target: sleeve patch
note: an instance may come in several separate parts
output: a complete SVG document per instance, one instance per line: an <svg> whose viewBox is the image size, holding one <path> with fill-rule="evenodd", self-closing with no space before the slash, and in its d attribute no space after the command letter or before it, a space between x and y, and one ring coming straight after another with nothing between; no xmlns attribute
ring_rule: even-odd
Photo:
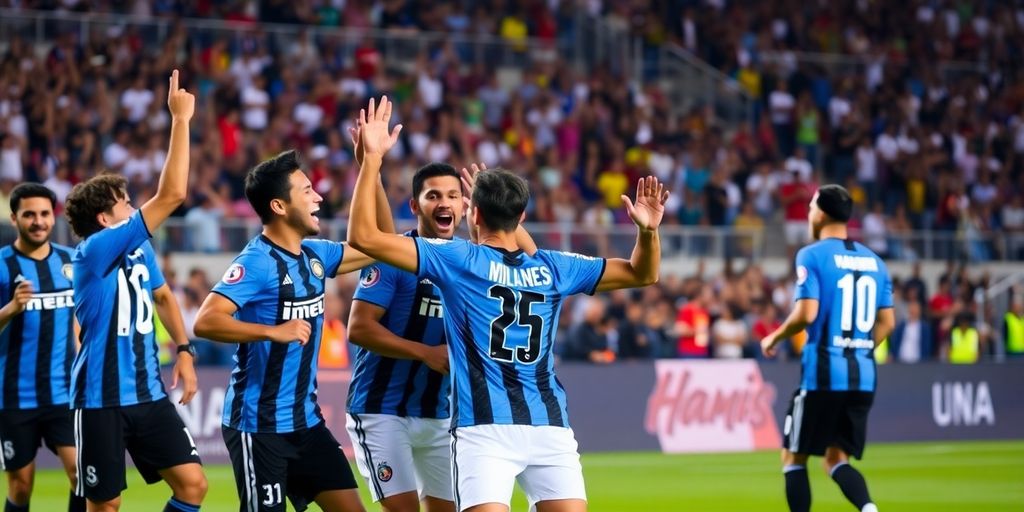
<svg viewBox="0 0 1024 512"><path fill-rule="evenodd" d="M241 281L245 275L245 269L243 265L239 263L233 263L226 271L222 279L222 283L229 285L235 284Z"/></svg>
<svg viewBox="0 0 1024 512"><path fill-rule="evenodd" d="M381 275L380 269L376 266L367 267L360 281L360 288L369 288L374 286L380 281Z"/></svg>
<svg viewBox="0 0 1024 512"><path fill-rule="evenodd" d="M806 267L802 265L797 267L796 272L797 285L802 285L806 282L808 275L808 271Z"/></svg>

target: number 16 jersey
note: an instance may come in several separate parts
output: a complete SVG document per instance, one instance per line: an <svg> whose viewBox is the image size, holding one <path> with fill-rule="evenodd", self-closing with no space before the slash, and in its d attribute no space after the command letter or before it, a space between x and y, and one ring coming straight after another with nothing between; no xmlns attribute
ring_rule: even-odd
<svg viewBox="0 0 1024 512"><path fill-rule="evenodd" d="M460 240L416 238L419 277L430 279L440 292L445 312L444 322L451 364L452 427L488 424L546 425L568 427L565 392L555 376L552 349L563 299L573 294L594 292L604 272L605 260L575 254L541 250L531 257L519 251L509 252Z"/></svg>
<svg viewBox="0 0 1024 512"><path fill-rule="evenodd" d="M164 277L156 263L156 256L149 241L150 235L140 212L136 211L128 220L95 233L79 244L72 258L74 280L75 314L80 325L82 346L73 363L71 401L73 408L98 408L135 405L162 399L166 394L159 372L158 348L155 341L152 291L165 285Z"/></svg>

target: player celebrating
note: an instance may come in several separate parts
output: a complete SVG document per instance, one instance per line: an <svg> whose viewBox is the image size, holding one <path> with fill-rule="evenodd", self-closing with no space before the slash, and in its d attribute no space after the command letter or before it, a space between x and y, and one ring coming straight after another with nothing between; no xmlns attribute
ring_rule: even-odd
<svg viewBox="0 0 1024 512"><path fill-rule="evenodd" d="M825 468L847 498L862 512L876 511L863 476L848 463L849 455L861 458L865 444L867 416L872 403L876 384L876 370L873 355L874 347L889 335L894 325L892 285L885 263L867 247L847 239L847 223L852 213L852 199L847 190L837 185L826 185L811 199L808 220L810 233L815 243L800 250L796 256L797 287L795 308L783 325L760 341L765 355L773 357L778 343L806 329L808 341L802 352L802 377L800 387L792 398L784 425L783 459L787 500L791 511L810 510L811 496L806 464L809 455L824 456Z"/></svg>
<svg viewBox="0 0 1024 512"><path fill-rule="evenodd" d="M317 215L322 199L303 172L294 151L288 151L255 166L245 178L245 194L264 225L262 234L251 240L201 306L195 325L196 334L206 339L239 344L234 357L235 363L224 404L222 433L232 459L241 511L285 511L285 496L299 512L315 501L324 511L363 511L354 477L338 442L326 427L317 402L317 359L321 338L326 278L365 267L373 260L341 243L308 238L320 232Z"/></svg>
<svg viewBox="0 0 1024 512"><path fill-rule="evenodd" d="M8 477L8 495L4 512L28 511L34 481L35 457L38 447L44 442L60 459L74 489L76 474L72 413L68 405L71 363L77 349L74 328L71 249L50 242L54 221L55 193L42 185L25 182L11 191L11 220L18 233L16 241L0 250L0 296L11 299L0 311L0 365L3 369L0 402L0 462ZM68 511L85 511L85 500L71 492Z"/></svg>
<svg viewBox="0 0 1024 512"><path fill-rule="evenodd" d="M565 393L554 374L552 346L563 296L645 285L657 282L660 257L658 229L668 194L654 177L639 180L636 204L624 197L628 212L638 227L638 240L631 260L615 259L604 260L542 249L532 256L523 253L514 234L523 216L529 196L525 181L504 170L487 170L478 175L473 192L470 216L481 246L462 240L415 238L382 233L369 213L377 206L374 191L384 153L396 142L401 126L388 133L392 104L383 97L378 109L371 99L363 128L364 159L353 198L349 235L350 243L384 262L431 280L440 290L445 309L444 324L450 351L452 398L452 467L456 505L459 510L508 511L514 481L518 480L532 505L542 512L586 510L586 497L576 441L567 421Z"/></svg>
<svg viewBox="0 0 1024 512"><path fill-rule="evenodd" d="M73 255L75 314L81 327L82 348L73 362L71 392L79 473L77 492L91 503L90 510L119 510L121 491L126 488L124 452L127 448L138 470L148 484L164 479L174 492L164 511L197 512L208 487L193 440L168 398L160 376L153 320L154 309L178 346L172 388L182 379L185 389L180 403L188 403L197 391L196 375L193 365L194 349L187 342L183 321L172 291L165 281L148 238L186 198L189 166L189 123L194 111L194 96L178 87L178 73L175 69L169 81L168 104L173 119L168 154L155 196L136 211L130 204L124 177L103 174L76 186L67 198L66 213L73 231L83 240Z"/></svg>

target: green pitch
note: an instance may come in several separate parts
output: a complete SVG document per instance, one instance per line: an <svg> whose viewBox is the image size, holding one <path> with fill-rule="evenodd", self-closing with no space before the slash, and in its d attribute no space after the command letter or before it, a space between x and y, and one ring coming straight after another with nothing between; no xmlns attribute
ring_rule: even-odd
<svg viewBox="0 0 1024 512"><path fill-rule="evenodd" d="M648 453L587 454L583 458L591 511L634 511L665 512L690 511L784 511L783 481L777 451L743 454L667 455ZM1000 511L1021 510L1024 498L1024 442L960 442L954 443L869 444L865 460L856 465L867 477L873 496L883 511ZM238 505L230 466L207 467L210 490L202 509L210 511L235 511ZM161 510L170 493L164 484L145 486L134 471L129 470L129 488L123 495L123 511ZM67 485L60 471L43 471L38 475L32 509L39 511L60 511L66 508ZM811 484L815 511L853 511L832 481L820 470L820 459L812 459ZM517 490L511 510L526 511L526 501ZM368 510L380 510L375 506L368 506Z"/></svg>

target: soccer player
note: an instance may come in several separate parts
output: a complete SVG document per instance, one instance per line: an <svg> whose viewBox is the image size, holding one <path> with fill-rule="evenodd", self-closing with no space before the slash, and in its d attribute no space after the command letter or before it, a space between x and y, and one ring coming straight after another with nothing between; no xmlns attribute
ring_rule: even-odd
<svg viewBox="0 0 1024 512"><path fill-rule="evenodd" d="M73 230L82 240L72 258L76 318L81 326L81 348L72 366L71 393L78 464L77 493L89 500L89 510L111 511L120 509L120 493L126 488L124 452L126 448L147 484L165 480L174 493L164 511L197 512L208 487L193 439L168 398L159 374L158 347L155 340L153 316L156 312L178 346L172 388L183 382L182 404L189 403L197 389L193 347L189 344L177 303L160 270L149 237L186 198L189 169L189 123L194 111L194 96L178 86L178 71L171 75L167 101L172 117L169 152L155 195L137 211L131 206L123 176L104 174L75 186L66 200L66 215Z"/></svg>
<svg viewBox="0 0 1024 512"><path fill-rule="evenodd" d="M363 269L352 307L349 323L350 340L356 345L353 374L349 389L347 429L353 443L358 467L370 486L371 494L386 512L418 511L420 500L428 512L454 511L450 465L449 363L442 318L444 313L440 293L430 281L382 262ZM410 207L417 218L417 228L404 234L411 237L452 239L464 215L466 197L459 183L463 176L468 192L481 166L473 165L471 171L463 168L461 176L450 164L432 163L419 169L413 177ZM537 247L521 226L516 233L529 254L535 253ZM360 148L357 134L353 142Z"/></svg>
<svg viewBox="0 0 1024 512"><path fill-rule="evenodd" d="M195 334L216 341L238 343L233 370L224 403L222 433L232 459L241 511L284 511L286 496L299 512L315 501L324 511L363 511L355 480L339 444L326 426L317 403L317 360L324 317L324 294L326 279L365 267L373 260L343 243L306 238L320 233L318 211L323 198L314 191L294 152L286 151L253 167L245 178L245 195L263 223L263 233L249 242L205 300L196 318ZM388 225L384 227L393 231L390 217L386 214Z"/></svg>
<svg viewBox="0 0 1024 512"><path fill-rule="evenodd" d="M530 196L525 182L510 172L492 169L479 173L473 191L470 218L480 246L467 241L398 236L381 231L370 214L376 207L375 187L384 153L396 142L401 126L388 133L392 104L383 97L378 109L372 99L362 120L364 157L354 194L349 227L349 242L373 257L432 282L439 289L445 309L444 325L450 351L452 418L452 467L455 499L458 510L507 511L515 481L521 484L532 506L541 512L585 511L586 497L576 441L568 424L565 393L554 374L552 345L564 296L645 285L657 282L660 259L659 228L668 194L654 177L639 180L636 204L623 196L627 210L638 228L637 243L631 259L602 259L541 249L532 256L523 253L515 235Z"/></svg>
<svg viewBox="0 0 1024 512"><path fill-rule="evenodd" d="M863 476L849 464L849 456L861 458L865 444L867 418L876 388L876 370L873 355L874 347L889 336L895 324L891 280L885 264L877 255L861 244L847 239L847 223L852 213L852 199L847 190L837 185L825 185L814 195L809 205L808 224L811 237L816 242L800 250L796 256L797 287L793 311L784 323L761 341L763 353L772 358L780 342L806 329L807 341L802 353L802 375L800 387L793 395L785 421L782 457L787 500L791 511L810 510L811 497L806 464L809 455L824 456L824 468L851 502L862 512L876 511Z"/></svg>
<svg viewBox="0 0 1024 512"><path fill-rule="evenodd" d="M77 340L74 327L71 249L51 242L56 194L40 184L26 183L13 188L10 199L11 219L18 233L13 243L0 249L0 296L11 299L0 311L0 365L3 369L0 402L0 465L7 472L8 492L4 512L28 511L33 486L37 448L44 444L59 457L74 489L76 476L74 438L71 411L68 404L71 363L77 349ZM71 492L68 511L85 511L85 500Z"/></svg>

